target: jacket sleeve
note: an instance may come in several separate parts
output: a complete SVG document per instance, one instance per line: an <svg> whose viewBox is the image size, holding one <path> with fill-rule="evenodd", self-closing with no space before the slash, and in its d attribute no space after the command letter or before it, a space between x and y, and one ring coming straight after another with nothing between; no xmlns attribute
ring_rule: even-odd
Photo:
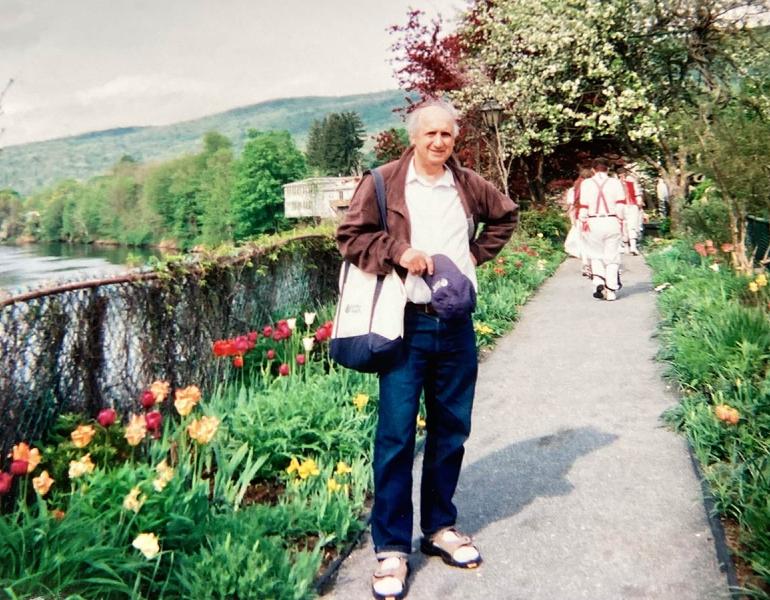
<svg viewBox="0 0 770 600"><path fill-rule="evenodd" d="M482 231L470 245L471 252L479 265L495 257L509 240L518 223L518 206L508 197L499 191L490 183L474 173L475 185L478 189L474 191L479 211L478 217L480 222L485 223Z"/></svg>
<svg viewBox="0 0 770 600"><path fill-rule="evenodd" d="M384 232L381 227L373 177L367 174L361 181L355 191L349 208L336 233L336 240L343 258L349 261L365 272L380 274L388 274L398 262L404 252L409 248L409 244L393 237Z"/></svg>

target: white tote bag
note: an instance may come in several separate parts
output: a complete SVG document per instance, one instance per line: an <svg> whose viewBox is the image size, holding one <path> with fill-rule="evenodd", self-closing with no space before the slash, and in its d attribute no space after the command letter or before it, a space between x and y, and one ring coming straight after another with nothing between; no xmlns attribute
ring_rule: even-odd
<svg viewBox="0 0 770 600"><path fill-rule="evenodd" d="M404 284L394 269L387 275L377 275L365 272L348 261L344 261L341 268L339 283L339 297L330 344L330 357L341 365L363 372L380 372L391 366L401 356L404 325L404 312L407 296ZM387 231L386 200L383 180L379 170L373 169L373 174L382 229Z"/></svg>
<svg viewBox="0 0 770 600"><path fill-rule="evenodd" d="M404 327L404 310L407 298L404 285L395 270L384 276L364 272L345 260L340 273L340 294L330 347L331 358L342 365L361 372L377 372L387 369L400 357Z"/></svg>

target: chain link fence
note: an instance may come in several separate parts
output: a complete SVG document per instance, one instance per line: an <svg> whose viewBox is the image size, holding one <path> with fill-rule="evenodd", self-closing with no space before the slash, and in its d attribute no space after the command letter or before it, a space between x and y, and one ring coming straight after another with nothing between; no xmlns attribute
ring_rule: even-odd
<svg viewBox="0 0 770 600"><path fill-rule="evenodd" d="M211 348L213 340L240 334L272 321L277 315L287 316L331 300L335 293L340 257L331 237L306 235L266 248L253 249L238 256L174 266L166 270L136 273L97 281L77 282L21 295L0 301L0 446L3 457L18 440L37 440L61 413L75 411L94 416L103 407L113 407L123 414L136 409L137 394L155 379L168 380L174 388L194 384L205 390L211 389L215 363Z"/></svg>

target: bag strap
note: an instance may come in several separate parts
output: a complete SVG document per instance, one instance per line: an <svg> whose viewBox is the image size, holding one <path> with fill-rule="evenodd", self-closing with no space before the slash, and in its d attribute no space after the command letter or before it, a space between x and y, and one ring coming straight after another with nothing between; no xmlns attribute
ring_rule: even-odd
<svg viewBox="0 0 770 600"><path fill-rule="evenodd" d="M378 168L375 168L370 171L374 179L376 195L380 217L381 229L387 233L388 232L387 221L387 198L385 192L384 180L382 174Z"/></svg>

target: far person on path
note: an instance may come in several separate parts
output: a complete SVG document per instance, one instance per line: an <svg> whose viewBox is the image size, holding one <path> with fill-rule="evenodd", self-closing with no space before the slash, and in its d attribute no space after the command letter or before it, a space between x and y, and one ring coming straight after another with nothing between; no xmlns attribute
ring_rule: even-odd
<svg viewBox="0 0 770 600"><path fill-rule="evenodd" d="M566 208L571 224L571 228L565 240L565 251L572 256L580 258L582 265L581 273L585 277L591 278L591 272L590 261L583 249L583 233L580 221L578 219L578 215L580 200L580 186L582 182L592 176L592 172L590 168L583 167L580 168L578 177L573 184L567 191L565 197Z"/></svg>
<svg viewBox="0 0 770 600"><path fill-rule="evenodd" d="M584 249L591 262L594 297L611 301L616 299L617 292L620 288L619 268L621 259L620 251L625 202L625 194L624 187L618 179L608 176L608 163L605 159L599 158L594 161L593 167L594 175L580 184L580 207L578 215L584 234Z"/></svg>
<svg viewBox="0 0 770 600"><path fill-rule="evenodd" d="M457 510L453 501L470 426L477 370L476 342L471 313L475 296L476 280L475 267L495 257L509 239L517 223L517 206L494 186L469 169L462 168L452 154L458 130L457 113L450 104L432 100L413 111L406 120L411 145L398 160L380 167L385 181L388 233L381 230L373 177L365 176L354 193L350 208L336 235L343 256L366 272L387 273L395 267L405 280L408 299L404 327L404 353L399 363L379 374L380 394L374 452L374 503L371 517L372 535L378 566L372 578L372 593L377 599L399 599L406 595L413 526L412 479L416 426L421 392L425 395L427 437L424 452L420 499L421 550L455 567L474 568L482 562L481 554L471 538L456 529ZM463 310L449 310L432 295L448 287ZM485 226L476 236L478 224Z"/></svg>
<svg viewBox="0 0 770 600"><path fill-rule="evenodd" d="M658 178L656 186L656 194L658 202L658 210L661 216L665 216L668 214L669 200L670 193L669 188L664 179Z"/></svg>
<svg viewBox="0 0 770 600"><path fill-rule="evenodd" d="M622 167L618 169L618 176L624 187L626 201L623 234L623 241L626 246L631 255L639 255L638 242L641 235L643 224L643 191L637 179L628 169Z"/></svg>

